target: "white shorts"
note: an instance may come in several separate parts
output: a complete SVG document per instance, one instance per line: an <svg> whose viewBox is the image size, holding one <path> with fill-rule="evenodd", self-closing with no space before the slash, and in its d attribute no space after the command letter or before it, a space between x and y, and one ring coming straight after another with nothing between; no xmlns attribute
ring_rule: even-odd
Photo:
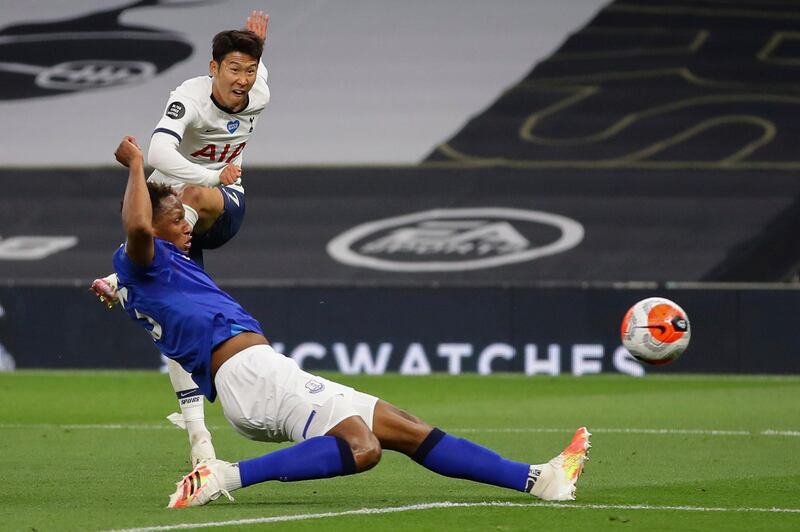
<svg viewBox="0 0 800 532"><path fill-rule="evenodd" d="M303 371L294 360L277 353L268 345L256 345L239 352L224 363L217 372L214 381L225 416L237 432L252 440L276 442L293 441L297 442L325 434L342 420L355 415L360 416L371 430L375 405L378 399L343 385Z"/></svg>

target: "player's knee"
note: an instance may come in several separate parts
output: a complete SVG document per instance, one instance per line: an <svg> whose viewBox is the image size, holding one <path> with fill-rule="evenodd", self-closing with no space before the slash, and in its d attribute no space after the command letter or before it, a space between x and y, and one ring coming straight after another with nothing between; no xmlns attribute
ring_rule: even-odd
<svg viewBox="0 0 800 532"><path fill-rule="evenodd" d="M182 202L183 203L197 209L201 208L202 198L202 193L198 187L192 186L185 186L180 192L179 197Z"/></svg>
<svg viewBox="0 0 800 532"><path fill-rule="evenodd" d="M378 437L374 434L360 417L355 415L348 417L339 423L325 434L334 436L346 443L352 453L355 464L356 472L366 471L379 463L382 453L382 447ZM336 405L335 398L329 405Z"/></svg>
<svg viewBox="0 0 800 532"><path fill-rule="evenodd" d="M192 207L203 217L209 217L216 218L224 209L224 203L220 198L216 198L214 194L218 194L215 189L193 186L186 186L181 191L179 197L183 203Z"/></svg>
<svg viewBox="0 0 800 532"><path fill-rule="evenodd" d="M353 452L356 464L356 468L360 472L370 469L380 462L382 455L382 449L379 441L375 435L369 432L367 437L361 438L356 442L351 442L351 448Z"/></svg>

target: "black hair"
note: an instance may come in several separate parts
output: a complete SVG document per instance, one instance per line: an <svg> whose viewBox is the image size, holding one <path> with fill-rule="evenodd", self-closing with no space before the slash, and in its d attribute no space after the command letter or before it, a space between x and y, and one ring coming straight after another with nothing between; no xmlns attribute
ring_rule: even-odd
<svg viewBox="0 0 800 532"><path fill-rule="evenodd" d="M174 196L175 193L171 186L153 182L147 182L147 187L149 194L152 207L152 215L153 219L158 217L163 209L162 200L170 196Z"/></svg>
<svg viewBox="0 0 800 532"><path fill-rule="evenodd" d="M212 45L212 54L213 60L219 64L229 53L238 52L249 55L255 59L260 60L263 50L263 42L254 32L245 30L228 30L219 33L213 38Z"/></svg>

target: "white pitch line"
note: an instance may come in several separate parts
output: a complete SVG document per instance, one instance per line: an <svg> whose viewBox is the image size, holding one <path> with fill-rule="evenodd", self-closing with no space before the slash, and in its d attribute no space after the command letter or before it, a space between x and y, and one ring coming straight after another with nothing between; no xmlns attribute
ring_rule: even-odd
<svg viewBox="0 0 800 532"><path fill-rule="evenodd" d="M733 430L701 429L645 428L599 428L591 427L590 431L594 434L606 433L611 434L681 435L732 436L800 437L800 430L787 430L767 429L759 431ZM162 430L175 428L172 424L40 424L0 423L0 430L7 429L108 430ZM451 428L447 431L454 433L564 433L569 435L575 428L488 428ZM209 425L208 429L217 430L223 426Z"/></svg>
<svg viewBox="0 0 800 532"><path fill-rule="evenodd" d="M800 431L784 431L770 430L766 430L761 432L762 435L769 436L785 436L800 437Z"/></svg>
<svg viewBox="0 0 800 532"><path fill-rule="evenodd" d="M668 435L697 435L720 436L773 436L800 437L800 431L782 430L769 429L755 432L742 430L685 429L653 428L603 428L589 427L590 433L595 434L602 433ZM454 433L569 433L575 429L563 428L453 428L448 430Z"/></svg>
<svg viewBox="0 0 800 532"><path fill-rule="evenodd" d="M800 513L800 508L736 508L714 507L680 506L626 505L563 503L540 502L526 503L495 502L473 503L442 502L383 508L365 508L344 511L307 514L284 515L213 522L189 523L113 530L108 532L156 532L185 529L248 525L308 520L357 515L373 515L438 509L491 507L540 508L583 510L665 511L706 512L741 513Z"/></svg>
<svg viewBox="0 0 800 532"><path fill-rule="evenodd" d="M157 430L175 428L171 425L165 424L97 424L46 424L0 423L0 429L50 429L71 430L75 429L80 430Z"/></svg>

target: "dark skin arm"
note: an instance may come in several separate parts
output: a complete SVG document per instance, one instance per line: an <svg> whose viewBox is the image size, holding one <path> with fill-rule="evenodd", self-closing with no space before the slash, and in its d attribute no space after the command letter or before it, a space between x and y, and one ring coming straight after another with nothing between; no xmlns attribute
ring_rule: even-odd
<svg viewBox="0 0 800 532"><path fill-rule="evenodd" d="M127 236L125 247L126 253L135 264L142 266L150 264L154 255L154 234L152 220L152 207L144 173L144 157L134 137L125 136L115 151L115 156L118 162L129 169L129 174L122 207L122 223Z"/></svg>

